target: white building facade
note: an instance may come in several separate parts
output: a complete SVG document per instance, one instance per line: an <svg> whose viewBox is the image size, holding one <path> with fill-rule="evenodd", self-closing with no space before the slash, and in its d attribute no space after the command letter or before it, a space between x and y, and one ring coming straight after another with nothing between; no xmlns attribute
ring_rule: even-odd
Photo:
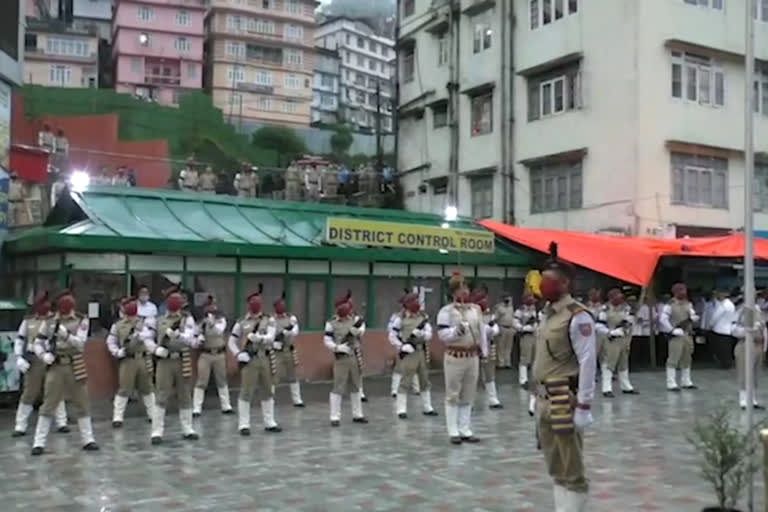
<svg viewBox="0 0 768 512"><path fill-rule="evenodd" d="M460 214L501 219L523 226L652 236L713 234L742 227L744 186L743 121L745 100L744 37L745 1L727 0L509 0L505 2L461 1L461 21L468 6L485 5L491 24L489 39L492 53L498 46L509 49L508 62L476 71L477 36L484 29L459 30L458 86L458 203ZM449 199L439 200L440 173L452 166L444 161L452 145L449 130L434 129L434 109L427 98L421 122L407 116L419 77L408 83L409 61L406 9L410 1L401 6L401 79L399 167L408 210L439 211ZM755 49L757 57L754 106L757 157L755 182L750 186L756 200L756 228L768 229L768 7L757 1ZM504 117L500 85L484 86L492 91L493 133L509 118L509 137L494 135L484 151L472 126L481 110L474 112L462 91L478 87L464 73L471 70L470 76L503 85L512 110ZM417 30L414 39L416 73L421 74L421 95L434 88L437 96L448 89L436 51L441 43L426 26ZM490 195L473 189L474 171L486 168L495 172ZM414 2L426 17L429 2ZM426 143L412 143L420 133ZM495 202L488 212L488 196Z"/></svg>
<svg viewBox="0 0 768 512"><path fill-rule="evenodd" d="M395 61L394 40L376 36L374 31L365 23L344 18L334 18L317 27L315 34L315 43L317 47L338 52L340 59L340 111L343 119L359 129L372 132L376 130L376 121L377 111L380 118L382 133L391 132L393 128L392 119L393 82Z"/></svg>
<svg viewBox="0 0 768 512"><path fill-rule="evenodd" d="M337 51L316 48L314 63L313 95L311 107L311 123L332 124L339 122L340 63L340 59Z"/></svg>

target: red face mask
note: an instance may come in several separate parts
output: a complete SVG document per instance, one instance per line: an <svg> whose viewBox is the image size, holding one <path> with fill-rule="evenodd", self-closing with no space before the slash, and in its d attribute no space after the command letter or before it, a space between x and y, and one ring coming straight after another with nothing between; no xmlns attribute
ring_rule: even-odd
<svg viewBox="0 0 768 512"><path fill-rule="evenodd" d="M123 307L124 314L127 316L136 316L138 311L138 306L136 302L135 301L131 301L131 302L126 303Z"/></svg>
<svg viewBox="0 0 768 512"><path fill-rule="evenodd" d="M276 314L281 315L285 314L286 310L286 306L284 302L285 301L280 301L275 304L274 309Z"/></svg>
<svg viewBox="0 0 768 512"><path fill-rule="evenodd" d="M458 290L455 294L455 298L456 302L463 303L468 301L470 294L468 289L464 287Z"/></svg>
<svg viewBox="0 0 768 512"><path fill-rule="evenodd" d="M178 312L182 308L183 302L181 295L177 293L173 293L168 297L167 302L167 309L171 312Z"/></svg>
<svg viewBox="0 0 768 512"><path fill-rule="evenodd" d="M73 311L75 303L74 302L74 298L68 295L63 297L58 301L57 305L59 313L63 315L69 315Z"/></svg>
<svg viewBox="0 0 768 512"><path fill-rule="evenodd" d="M39 316L47 316L50 311L50 303L48 300L37 303L34 308L35 313Z"/></svg>
<svg viewBox="0 0 768 512"><path fill-rule="evenodd" d="M523 301L526 306L531 306L535 304L535 300L533 297L529 296L523 299L525 300Z"/></svg>
<svg viewBox="0 0 768 512"><path fill-rule="evenodd" d="M619 294L617 294L611 298L611 303L613 306L617 306L621 305L624 301L624 299L623 295Z"/></svg>
<svg viewBox="0 0 768 512"><path fill-rule="evenodd" d="M562 294L562 286L560 280L552 277L544 277L540 284L540 290L543 298L550 302L555 302L561 298Z"/></svg>
<svg viewBox="0 0 768 512"><path fill-rule="evenodd" d="M249 310L251 314L256 315L260 313L262 309L262 302L260 298L255 296L248 299L248 304Z"/></svg>
<svg viewBox="0 0 768 512"><path fill-rule="evenodd" d="M345 317L349 316L352 312L353 307L351 303L350 302L346 302L341 304L336 308L336 312L339 317Z"/></svg>
<svg viewBox="0 0 768 512"><path fill-rule="evenodd" d="M406 308L410 313L414 314L419 312L421 308L421 303L417 300L412 300L407 303L406 304Z"/></svg>
<svg viewBox="0 0 768 512"><path fill-rule="evenodd" d="M481 309L482 311L486 311L488 308L488 302L485 298L478 301L477 304Z"/></svg>

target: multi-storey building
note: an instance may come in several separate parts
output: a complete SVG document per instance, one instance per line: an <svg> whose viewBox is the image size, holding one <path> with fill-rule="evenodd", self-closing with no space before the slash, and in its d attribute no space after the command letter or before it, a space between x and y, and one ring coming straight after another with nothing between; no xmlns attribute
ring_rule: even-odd
<svg viewBox="0 0 768 512"><path fill-rule="evenodd" d="M309 125L312 94L315 13L316 0L211 0L206 20L207 45L206 64L206 89L210 91L213 101L227 117L288 124Z"/></svg>
<svg viewBox="0 0 768 512"><path fill-rule="evenodd" d="M332 124L339 122L339 114L340 66L340 59L337 51L316 48L315 55L315 63L311 117L312 123L319 123Z"/></svg>
<svg viewBox="0 0 768 512"><path fill-rule="evenodd" d="M392 131L392 112L393 82L395 58L394 41L375 35L373 29L363 22L342 18L332 18L318 27L315 40L317 47L337 51L341 60L341 70L340 109L344 120L361 129L372 131L376 129L377 113L381 123L380 127L383 132Z"/></svg>
<svg viewBox="0 0 768 512"><path fill-rule="evenodd" d="M113 0L64 0L72 5L72 26L76 29L86 31L90 31L95 30L99 38L107 41L111 41L112 13Z"/></svg>
<svg viewBox="0 0 768 512"><path fill-rule="evenodd" d="M94 88L98 86L99 61L98 55L99 41L95 27L88 30L77 30L57 18L41 19L27 17L24 53L25 55L24 83L54 87L85 88Z"/></svg>
<svg viewBox="0 0 768 512"><path fill-rule="evenodd" d="M11 123L12 87L22 83L22 68L24 60L23 44L25 36L25 31L23 2L19 0L10 0L4 4L3 14L0 18L0 168L9 168L9 156L11 140Z"/></svg>
<svg viewBox="0 0 768 512"><path fill-rule="evenodd" d="M475 0L421 2L402 0L400 10L401 80L399 166L408 209L434 211L455 200L461 214L502 219L525 226L649 235L675 231L677 235L711 233L743 226L744 167L745 39L744 35L745 1L726 0L517 0L502 2ZM768 8L759 1L755 19L757 71L753 86L757 160L755 183L750 184L757 205L756 226L768 227L768 50ZM448 193L454 182L459 186L455 199Z"/></svg>
<svg viewBox="0 0 768 512"><path fill-rule="evenodd" d="M200 89L202 85L203 39L203 20L206 10L206 0L116 0L113 21L113 50L116 90L167 104L177 104L181 94L186 91Z"/></svg>

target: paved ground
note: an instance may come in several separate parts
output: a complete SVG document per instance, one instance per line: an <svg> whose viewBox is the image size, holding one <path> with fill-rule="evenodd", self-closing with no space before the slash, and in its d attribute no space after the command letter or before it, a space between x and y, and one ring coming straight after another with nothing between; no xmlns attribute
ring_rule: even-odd
<svg viewBox="0 0 768 512"><path fill-rule="evenodd" d="M168 417L167 444L154 450L149 443L149 426L139 415L138 404L132 402L125 429L112 431L107 404L98 404L95 428L103 451L93 454L81 452L78 432L51 435L48 455L38 459L29 456L31 438L11 439L12 411L0 411L0 428L9 435L0 436L0 455L5 478L0 479L3 512L16 510L97 511L327 511L553 511L550 482L534 442L533 425L525 411L526 395L512 384L513 374L506 372L500 390L506 409L492 412L479 400L474 432L483 438L481 445L449 447L445 433L440 390L434 391L440 418L422 418L417 400L411 399L411 417L406 422L395 419L384 379L366 383L371 400L365 407L372 424L359 426L350 422L348 399L344 403L344 423L338 430L328 428L326 385L307 386L308 408L301 410L291 408L285 388L279 391L277 418L286 430L280 435L265 435L258 429L250 439L237 436L235 416L224 416L210 407L198 423L201 438L197 443L181 442L176 414ZM662 373L644 373L633 376L641 395L609 401L599 399L595 407L597 423L586 439L587 462L592 485L590 512L663 511L697 512L711 503L709 490L696 474L695 455L683 437L695 415L704 413L721 400L733 400L736 391L731 371L709 370L693 374L702 390L674 395L664 391ZM762 490L758 477L755 493L760 503ZM435 375L436 387L442 388L440 375Z"/></svg>

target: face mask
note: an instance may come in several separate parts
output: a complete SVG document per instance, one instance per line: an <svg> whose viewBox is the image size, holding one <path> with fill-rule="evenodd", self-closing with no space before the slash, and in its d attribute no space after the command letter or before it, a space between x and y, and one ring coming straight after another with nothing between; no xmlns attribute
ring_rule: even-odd
<svg viewBox="0 0 768 512"><path fill-rule="evenodd" d="M560 299L562 293L561 284L559 280L551 278L543 278L540 284L540 290L543 298L551 302L555 302Z"/></svg>
<svg viewBox="0 0 768 512"><path fill-rule="evenodd" d="M74 307L74 298L71 296L63 296L58 302L58 310L60 314L65 315L69 315L73 311Z"/></svg>
<svg viewBox="0 0 768 512"><path fill-rule="evenodd" d="M527 306L531 306L535 304L535 299L532 297L526 297L524 300L524 304Z"/></svg>
<svg viewBox="0 0 768 512"><path fill-rule="evenodd" d="M276 314L281 315L285 314L286 310L286 306L284 302L282 301L278 301L280 302L276 303L274 308Z"/></svg>
<svg viewBox="0 0 768 512"><path fill-rule="evenodd" d="M126 316L136 316L138 311L138 306L136 302L132 301L123 306L123 310Z"/></svg>
<svg viewBox="0 0 768 512"><path fill-rule="evenodd" d="M36 314L39 316L47 316L50 311L50 302L46 301L44 301L37 304L36 304L34 309Z"/></svg>
<svg viewBox="0 0 768 512"><path fill-rule="evenodd" d="M339 317L346 317L350 315L352 311L352 305L348 302L347 302L340 305L336 308L336 312Z"/></svg>
<svg viewBox="0 0 768 512"><path fill-rule="evenodd" d="M456 302L463 303L467 302L469 298L469 293L468 289L464 288L461 288L456 292L455 297Z"/></svg>
<svg viewBox="0 0 768 512"><path fill-rule="evenodd" d="M142 303L147 303L149 299L149 294L145 293L141 293L143 294L139 294L139 301Z"/></svg>
<svg viewBox="0 0 768 512"><path fill-rule="evenodd" d="M406 304L406 308L410 313L414 314L419 312L421 308L421 306L418 300L415 300L411 301Z"/></svg>
<svg viewBox="0 0 768 512"><path fill-rule="evenodd" d="M623 296L619 295L617 295L611 299L611 303L613 306L617 306L621 305L624 301L624 300Z"/></svg>
<svg viewBox="0 0 768 512"><path fill-rule="evenodd" d="M175 293L170 295L167 301L167 309L172 312L178 312L182 308L183 302L181 295Z"/></svg>
<svg viewBox="0 0 768 512"><path fill-rule="evenodd" d="M479 301L478 300L477 305L482 309L480 310L484 311L488 310L488 303L487 299L483 299Z"/></svg>
<svg viewBox="0 0 768 512"><path fill-rule="evenodd" d="M260 298L256 297L249 298L248 304L249 310L251 314L256 315L260 313L262 309L262 303Z"/></svg>

